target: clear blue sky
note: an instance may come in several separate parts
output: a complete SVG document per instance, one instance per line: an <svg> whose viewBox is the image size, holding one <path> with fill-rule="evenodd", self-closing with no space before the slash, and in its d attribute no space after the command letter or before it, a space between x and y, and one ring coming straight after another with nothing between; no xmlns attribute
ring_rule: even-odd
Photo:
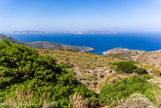
<svg viewBox="0 0 161 108"><path fill-rule="evenodd" d="M23 30L28 30L51 31L78 31L99 30L108 30L118 32L126 32L130 31L135 32L161 32L161 0L0 0L0 32L6 32L18 30L22 31Z"/></svg>

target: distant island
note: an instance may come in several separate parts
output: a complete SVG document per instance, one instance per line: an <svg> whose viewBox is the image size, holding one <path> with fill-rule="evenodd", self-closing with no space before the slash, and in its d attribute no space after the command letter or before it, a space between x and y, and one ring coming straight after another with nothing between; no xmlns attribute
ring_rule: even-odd
<svg viewBox="0 0 161 108"><path fill-rule="evenodd" d="M38 31L14 31L12 32L8 33L10 34L46 34L46 32Z"/></svg>
<svg viewBox="0 0 161 108"><path fill-rule="evenodd" d="M111 31L105 30L99 30L101 31L98 30L96 31L86 31L72 32L50 32L36 31L15 31L7 33L8 34L116 34L116 33Z"/></svg>
<svg viewBox="0 0 161 108"><path fill-rule="evenodd" d="M115 32L113 32L106 30L102 30L98 31L91 31L81 32L77 32L73 34L115 34Z"/></svg>

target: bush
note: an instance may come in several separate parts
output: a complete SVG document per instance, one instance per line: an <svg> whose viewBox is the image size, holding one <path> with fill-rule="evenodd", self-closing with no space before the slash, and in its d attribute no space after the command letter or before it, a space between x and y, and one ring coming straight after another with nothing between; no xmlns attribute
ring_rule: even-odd
<svg viewBox="0 0 161 108"><path fill-rule="evenodd" d="M136 70L136 66L133 64L136 62L132 61L122 61L120 62L114 63L115 66L116 64L116 72L119 73L125 72L126 73L132 73L135 68Z"/></svg>
<svg viewBox="0 0 161 108"><path fill-rule="evenodd" d="M139 77L145 80L153 79L154 77L148 74L145 74L141 76Z"/></svg>
<svg viewBox="0 0 161 108"><path fill-rule="evenodd" d="M84 85L77 81L73 73L69 71L68 70L69 67L65 65L61 65L57 64L53 58L48 56L42 56L37 53L34 49L21 45L17 45L13 44L6 40L3 40L0 44L0 103L3 103L4 101L8 101L9 96L10 98L14 97L14 99L18 100L19 96L16 91L15 89L23 89L23 93L20 93L26 95L27 95L28 91L28 90L33 92L33 104L38 104L46 98L48 103L52 102L56 102L58 105L58 107L67 107L70 102L69 97L71 95L75 93L82 95L82 97L87 99L92 102L97 104L98 103L97 96L93 91L88 90L88 88ZM26 98L28 97L23 97Z"/></svg>
<svg viewBox="0 0 161 108"><path fill-rule="evenodd" d="M130 98L125 101L124 106L125 108L129 107L127 108L157 108L148 98L141 94L137 93L136 93L132 95L131 94Z"/></svg>
<svg viewBox="0 0 161 108"><path fill-rule="evenodd" d="M77 50L71 49L65 49L68 51L75 52L79 52Z"/></svg>
<svg viewBox="0 0 161 108"><path fill-rule="evenodd" d="M138 67L135 69L135 73L140 74L148 74L145 68Z"/></svg>
<svg viewBox="0 0 161 108"><path fill-rule="evenodd" d="M120 78L117 74L113 73L109 73L111 74L107 74L104 79L102 83L104 84L102 85L111 84L116 84L120 79L121 81L121 76Z"/></svg>
<svg viewBox="0 0 161 108"><path fill-rule="evenodd" d="M136 93L140 93L144 95L148 98L154 103L156 103L156 98L155 100L153 88L155 87L155 91L156 90L158 89L160 92L161 90L161 88L160 88L155 84L148 82L143 78L138 76L134 76L131 78L126 78L118 82L114 85L106 85L102 88L100 93L99 96L99 100L100 104L109 105L111 106L116 105L123 99L123 100L127 99L130 95Z"/></svg>
<svg viewBox="0 0 161 108"><path fill-rule="evenodd" d="M161 70L160 70L156 68L152 68L150 72L159 77L160 75L161 77Z"/></svg>

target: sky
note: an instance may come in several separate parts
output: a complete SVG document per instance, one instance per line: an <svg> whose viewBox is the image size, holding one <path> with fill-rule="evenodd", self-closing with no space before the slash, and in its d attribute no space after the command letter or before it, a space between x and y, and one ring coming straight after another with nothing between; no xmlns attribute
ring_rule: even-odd
<svg viewBox="0 0 161 108"><path fill-rule="evenodd" d="M115 32L161 32L161 0L0 0L0 32L23 31L34 31L57 32L71 32L90 31L107 30Z"/></svg>

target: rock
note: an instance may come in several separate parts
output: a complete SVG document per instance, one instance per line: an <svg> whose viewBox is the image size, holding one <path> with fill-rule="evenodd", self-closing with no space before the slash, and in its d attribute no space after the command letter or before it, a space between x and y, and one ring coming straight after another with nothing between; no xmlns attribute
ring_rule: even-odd
<svg viewBox="0 0 161 108"><path fill-rule="evenodd" d="M99 72L97 75L97 78L104 78L105 75L103 73Z"/></svg>
<svg viewBox="0 0 161 108"><path fill-rule="evenodd" d="M116 73L115 70L106 70L105 73L107 74L112 73Z"/></svg>
<svg viewBox="0 0 161 108"><path fill-rule="evenodd" d="M99 83L94 81L93 84L93 85L97 86L96 85Z"/></svg>
<svg viewBox="0 0 161 108"><path fill-rule="evenodd" d="M115 70L110 70L113 72L111 73L116 73Z"/></svg>
<svg viewBox="0 0 161 108"><path fill-rule="evenodd" d="M110 70L106 70L105 72L106 74L110 73Z"/></svg>

